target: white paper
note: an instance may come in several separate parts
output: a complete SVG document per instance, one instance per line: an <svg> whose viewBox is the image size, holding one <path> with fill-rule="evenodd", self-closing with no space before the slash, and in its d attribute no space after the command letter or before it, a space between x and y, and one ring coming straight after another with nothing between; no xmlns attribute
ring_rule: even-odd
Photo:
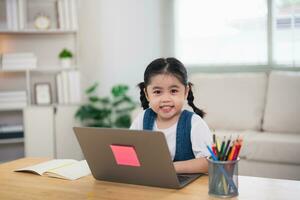
<svg viewBox="0 0 300 200"><path fill-rule="evenodd" d="M63 167L52 170L49 170L46 172L48 176L52 177L65 178L71 180L75 180L84 176L91 174L91 172L87 163L86 160L82 160L82 161ZM55 175L60 175L58 176ZM48 173L49 172L51 173Z"/></svg>

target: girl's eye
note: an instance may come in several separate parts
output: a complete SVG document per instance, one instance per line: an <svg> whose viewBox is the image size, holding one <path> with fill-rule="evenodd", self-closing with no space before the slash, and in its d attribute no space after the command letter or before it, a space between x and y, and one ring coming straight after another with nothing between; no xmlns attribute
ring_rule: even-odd
<svg viewBox="0 0 300 200"><path fill-rule="evenodd" d="M152 92L157 95L161 93L161 91L160 90L156 90Z"/></svg>
<svg viewBox="0 0 300 200"><path fill-rule="evenodd" d="M174 89L173 90L172 88L171 93L174 94L178 93L178 90Z"/></svg>

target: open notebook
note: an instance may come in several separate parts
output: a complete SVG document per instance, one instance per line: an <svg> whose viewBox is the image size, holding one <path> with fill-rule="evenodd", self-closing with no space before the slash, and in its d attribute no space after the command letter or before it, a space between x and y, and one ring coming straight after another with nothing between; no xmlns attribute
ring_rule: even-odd
<svg viewBox="0 0 300 200"><path fill-rule="evenodd" d="M71 159L56 159L48 161L42 163L15 170L15 172L30 172L38 174L42 176L45 176L58 178L70 180L75 180L81 178L81 177L89 175L91 172L86 161L86 160L79 161Z"/></svg>

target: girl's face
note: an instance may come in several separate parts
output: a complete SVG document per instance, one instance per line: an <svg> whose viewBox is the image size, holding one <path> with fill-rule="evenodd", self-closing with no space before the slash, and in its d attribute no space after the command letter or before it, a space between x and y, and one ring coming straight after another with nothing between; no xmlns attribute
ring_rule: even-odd
<svg viewBox="0 0 300 200"><path fill-rule="evenodd" d="M184 86L175 76L168 74L161 74L152 77L149 85L145 88L145 93L150 106L157 115L158 120L175 120L180 114L186 98L187 98L189 88Z"/></svg>

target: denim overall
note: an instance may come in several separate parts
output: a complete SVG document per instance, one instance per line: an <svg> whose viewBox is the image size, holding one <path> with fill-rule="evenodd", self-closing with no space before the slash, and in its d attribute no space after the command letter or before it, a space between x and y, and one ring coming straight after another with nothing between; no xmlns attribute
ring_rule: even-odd
<svg viewBox="0 0 300 200"><path fill-rule="evenodd" d="M191 123L192 115L195 113L185 110L181 112L177 126L176 135L176 150L175 154L174 161L181 161L193 159L195 158L192 148L191 139L190 140L191 128ZM151 108L147 108L144 114L143 123L143 129L146 130L153 130L154 123L156 118L156 114Z"/></svg>

